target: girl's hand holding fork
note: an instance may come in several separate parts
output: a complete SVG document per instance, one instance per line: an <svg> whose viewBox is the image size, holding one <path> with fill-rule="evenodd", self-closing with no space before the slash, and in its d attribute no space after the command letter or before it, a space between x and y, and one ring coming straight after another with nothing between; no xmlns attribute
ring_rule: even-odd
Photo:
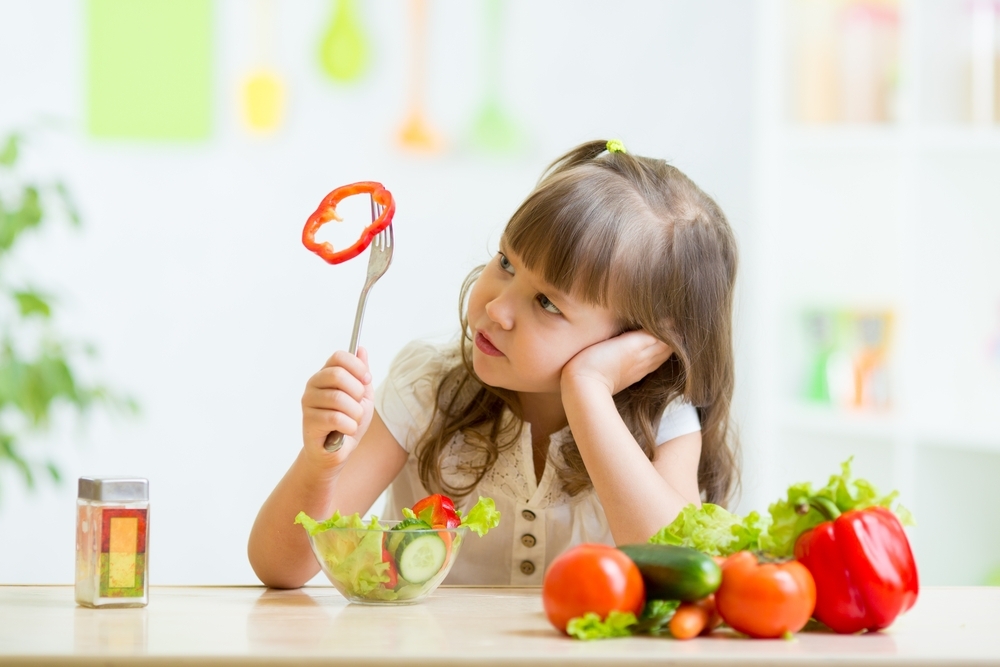
<svg viewBox="0 0 1000 667"><path fill-rule="evenodd" d="M323 368L308 380L302 399L304 453L311 463L321 469L332 470L342 467L367 430L372 418L374 403L374 392L366 349L359 347L357 357L345 351L337 351L326 363ZM324 450L324 443L328 434L337 430L345 435L343 445L338 451L331 453Z"/></svg>

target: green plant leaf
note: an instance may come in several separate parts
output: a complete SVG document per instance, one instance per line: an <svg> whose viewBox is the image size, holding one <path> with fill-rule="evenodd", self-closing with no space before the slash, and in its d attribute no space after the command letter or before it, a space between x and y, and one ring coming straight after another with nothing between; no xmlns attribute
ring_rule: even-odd
<svg viewBox="0 0 1000 667"><path fill-rule="evenodd" d="M13 437L8 434L0 433L0 460L7 459L19 469L26 484L29 489L33 489L35 484L35 477L27 460L23 458L18 450Z"/></svg>
<svg viewBox="0 0 1000 667"><path fill-rule="evenodd" d="M70 220L73 225L79 227L81 224L81 218L76 204L65 185L61 181L54 184L55 190L59 196Z"/></svg>
<svg viewBox="0 0 1000 667"><path fill-rule="evenodd" d="M39 192L35 186L25 186L22 194L20 208L16 210L7 210L0 218L0 250L5 250L11 248L18 237L22 232L39 224L43 217Z"/></svg>
<svg viewBox="0 0 1000 667"><path fill-rule="evenodd" d="M0 472L14 467L30 489L35 486L37 478L45 476L57 483L62 479L58 464L52 459L22 455L23 435L45 429L53 415L53 405L61 402L70 404L80 416L85 416L95 403L133 414L138 413L138 406L133 398L115 395L102 385L78 384L74 365L78 356L96 356L90 344L66 341L55 335L49 322L54 316L54 300L43 291L32 288L13 289L0 281L0 299L10 299L20 317L5 318L0 329L0 414L16 417L0 424ZM55 217L50 202L74 225L80 225L80 215L67 186L60 181L19 178L17 168L24 137L20 132L0 138L0 168L10 168L3 178L13 182L8 197L0 201L0 271L4 259L15 247L23 232L46 223ZM3 430L11 424L17 424L17 431ZM39 350L26 356L21 349ZM36 320L48 320L43 327Z"/></svg>
<svg viewBox="0 0 1000 667"><path fill-rule="evenodd" d="M0 149L0 165L7 167L12 167L18 158L21 136L17 133L13 133L7 137L2 149Z"/></svg>
<svg viewBox="0 0 1000 667"><path fill-rule="evenodd" d="M49 318L51 315L51 308L47 300L38 293L33 291L17 291L12 294L18 305L19 309L22 316L27 317L37 315L43 318Z"/></svg>

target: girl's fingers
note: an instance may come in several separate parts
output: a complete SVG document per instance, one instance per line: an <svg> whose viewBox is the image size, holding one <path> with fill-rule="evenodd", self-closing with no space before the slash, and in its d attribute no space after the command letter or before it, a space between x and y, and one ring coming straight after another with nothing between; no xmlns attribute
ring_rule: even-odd
<svg viewBox="0 0 1000 667"><path fill-rule="evenodd" d="M329 358L324 366L323 370L330 368L344 368L363 383L371 382L371 375L368 367L367 356L367 351L363 348L359 348L359 355L363 354L363 357L353 355L346 351L342 350L337 351Z"/></svg>
<svg viewBox="0 0 1000 667"><path fill-rule="evenodd" d="M364 409L358 399L340 390L319 390L310 393L304 401L307 407L319 410L336 411L342 412L359 422L364 414Z"/></svg>
<svg viewBox="0 0 1000 667"><path fill-rule="evenodd" d="M305 418L311 430L315 430L316 435L325 438L328 433L336 431L349 435L353 435L357 432L359 421L340 411L310 408L305 410Z"/></svg>
<svg viewBox="0 0 1000 667"><path fill-rule="evenodd" d="M318 390L342 390L356 400L361 400L364 394L366 385L355 375L343 367L335 366L333 367L326 367L313 376L310 386Z"/></svg>

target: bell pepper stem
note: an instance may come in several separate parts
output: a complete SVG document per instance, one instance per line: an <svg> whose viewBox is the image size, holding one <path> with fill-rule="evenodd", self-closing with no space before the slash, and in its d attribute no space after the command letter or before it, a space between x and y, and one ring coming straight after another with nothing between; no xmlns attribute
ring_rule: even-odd
<svg viewBox="0 0 1000 667"><path fill-rule="evenodd" d="M826 520L833 521L839 517L841 513L835 502L827 498L819 496L814 496L809 499L809 506L819 512Z"/></svg>

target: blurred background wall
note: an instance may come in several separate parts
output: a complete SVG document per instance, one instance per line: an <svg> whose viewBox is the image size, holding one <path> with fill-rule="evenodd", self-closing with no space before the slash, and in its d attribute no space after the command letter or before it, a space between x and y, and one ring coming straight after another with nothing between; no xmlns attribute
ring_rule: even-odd
<svg viewBox="0 0 1000 667"><path fill-rule="evenodd" d="M299 399L306 380L336 348L347 347L365 261L328 266L300 246L301 226L326 192L343 183L371 179L385 183L398 201L394 266L371 293L362 337L378 381L397 350L414 337L448 338L456 332L458 287L470 269L490 258L503 225L550 161L582 140L619 137L633 152L669 159L718 201L731 219L742 249L736 335L738 378L734 417L743 445L743 487L735 511L763 510L794 481L824 482L851 455L856 474L900 494L920 524L911 532L925 583L984 583L997 568L1000 455L1000 201L1000 146L994 6L926 0L650 0L625 3L503 0L309 1L247 0L0 0L0 135L24 133L16 174L23 180L66 183L83 220L79 229L54 218L26 233L0 266L0 279L51 294L51 327L67 340L92 342L96 356L74 355L79 383L103 383L139 404L136 416L97 408L83 419L56 403L49 430L24 437L20 452L38 466L33 490L16 466L0 461L0 582L69 583L73 577L75 480L82 475L141 475L151 480L153 584L255 583L244 553L256 511L300 448ZM0 182L0 202L12 203L10 178ZM354 231L346 224L329 237L341 245ZM54 483L44 469L55 461L63 481ZM364 218L364 206L344 207L351 220Z"/></svg>

